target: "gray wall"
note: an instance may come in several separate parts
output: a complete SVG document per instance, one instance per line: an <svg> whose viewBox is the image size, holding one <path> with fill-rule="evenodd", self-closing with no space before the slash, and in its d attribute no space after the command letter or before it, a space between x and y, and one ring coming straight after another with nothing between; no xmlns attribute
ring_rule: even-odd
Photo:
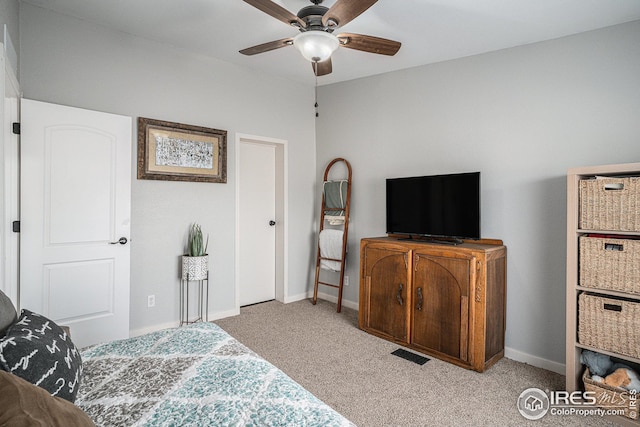
<svg viewBox="0 0 640 427"><path fill-rule="evenodd" d="M319 180L325 166L332 158L342 156L351 161L354 173L348 274L352 284L345 290L344 299L358 302L358 279L359 240L364 237L385 235L385 178L471 171L482 171L482 236L503 239L508 248L507 345L512 356L557 369L564 363L565 324L566 188L565 175L568 168L585 165L636 162L640 160L640 21L564 38L323 87L319 91L320 116L317 122L317 176Z"/></svg>
<svg viewBox="0 0 640 427"><path fill-rule="evenodd" d="M136 117L140 116L228 130L228 184L220 184L139 180L135 178L135 145L132 157L131 327L134 331L177 322L179 318L179 257L183 252L188 225L196 220L210 236L209 251L211 259L211 314L227 314L235 309L234 281L235 243L235 132L288 140L289 170L289 296L306 293L310 268L315 175L315 138L312 88L259 74L230 64L157 44L119 32L115 32L23 3L20 8L21 84L26 98ZM147 309L148 294L156 294L156 308Z"/></svg>

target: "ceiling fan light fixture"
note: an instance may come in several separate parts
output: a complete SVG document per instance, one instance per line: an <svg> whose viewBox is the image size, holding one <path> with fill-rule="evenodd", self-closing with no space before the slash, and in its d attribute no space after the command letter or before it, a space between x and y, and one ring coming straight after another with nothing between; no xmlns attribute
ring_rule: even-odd
<svg viewBox="0 0 640 427"><path fill-rule="evenodd" d="M312 62L322 62L328 60L336 49L339 47L340 43L339 39L333 34L322 31L315 30L313 31L307 31L299 34L293 39L293 43L297 50L308 60Z"/></svg>

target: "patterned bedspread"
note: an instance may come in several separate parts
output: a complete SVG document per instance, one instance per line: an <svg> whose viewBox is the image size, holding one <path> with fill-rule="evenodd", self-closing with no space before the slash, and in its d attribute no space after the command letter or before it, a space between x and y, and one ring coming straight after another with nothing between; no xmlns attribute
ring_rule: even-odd
<svg viewBox="0 0 640 427"><path fill-rule="evenodd" d="M94 346L83 351L83 376L76 402L94 421L97 426L347 426L354 425L276 368L240 343L215 324L209 323L196 323L185 327L160 331L137 337Z"/></svg>

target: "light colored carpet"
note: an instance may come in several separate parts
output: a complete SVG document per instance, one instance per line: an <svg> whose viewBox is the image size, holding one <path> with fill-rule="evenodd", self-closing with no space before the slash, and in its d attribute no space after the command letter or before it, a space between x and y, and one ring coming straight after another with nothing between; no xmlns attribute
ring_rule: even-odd
<svg viewBox="0 0 640 427"><path fill-rule="evenodd" d="M248 347L279 368L323 401L361 427L376 426L602 426L616 425L600 417L561 416L548 414L540 420L530 421L522 417L516 407L518 397L523 390L534 386L543 390L564 390L564 376L505 358L481 374L461 368L434 358L422 366L390 354L400 347L359 330L357 326L357 312L345 307L341 313L335 313L335 304L323 301L314 306L307 300L287 304L274 301L242 308L239 316L219 320L215 322Z"/></svg>

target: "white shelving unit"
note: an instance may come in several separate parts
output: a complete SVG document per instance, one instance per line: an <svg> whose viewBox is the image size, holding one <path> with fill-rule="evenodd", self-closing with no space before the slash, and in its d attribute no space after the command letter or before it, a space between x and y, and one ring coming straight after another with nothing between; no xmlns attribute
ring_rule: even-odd
<svg viewBox="0 0 640 427"><path fill-rule="evenodd" d="M610 290L583 287L579 285L579 237L590 233L640 237L640 232L635 232L615 230L591 230L581 229L579 219L580 194L579 184L581 179L588 179L597 176L640 176L640 163L623 164L585 167L569 169L567 179L567 236L566 305L566 391L584 390L582 376L584 369L580 362L580 355L583 350L590 350L611 356L622 361L640 364L640 359L589 346L583 345L578 342L578 296L582 292L604 296L620 297L640 303L640 295ZM640 421L620 416L611 418L618 424L640 427Z"/></svg>

